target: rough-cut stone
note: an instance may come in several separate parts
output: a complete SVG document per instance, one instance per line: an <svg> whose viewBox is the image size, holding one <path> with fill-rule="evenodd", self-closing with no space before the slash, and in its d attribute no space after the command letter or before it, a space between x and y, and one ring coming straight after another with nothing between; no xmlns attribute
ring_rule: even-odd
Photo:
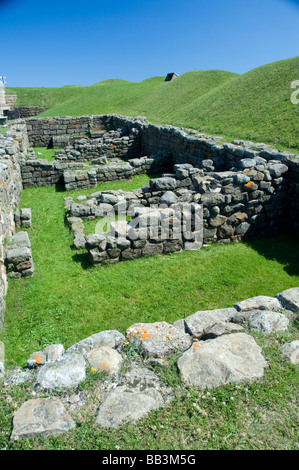
<svg viewBox="0 0 299 470"><path fill-rule="evenodd" d="M126 337L116 330L106 330L92 335L71 346L67 350L67 352L78 351L84 354L88 353L95 349L98 349L102 347L106 346L117 349L121 345L124 343Z"/></svg>
<svg viewBox="0 0 299 470"><path fill-rule="evenodd" d="M267 365L266 361L261 353L261 349L250 335L242 333L229 334L213 339L196 343L178 359L178 367L183 381L189 385L197 387L201 389L210 388L215 388L223 384L246 381L262 377L264 373L264 369Z"/></svg>
<svg viewBox="0 0 299 470"><path fill-rule="evenodd" d="M224 309L219 309L203 311L199 311L189 316L184 319L186 331L191 335L199 339L204 336L207 330L216 324L220 322L228 322L236 315L237 311L233 308L226 308Z"/></svg>
<svg viewBox="0 0 299 470"><path fill-rule="evenodd" d="M229 334L237 333L243 331L244 329L243 327L237 324L233 323L223 322L222 321L216 323L205 329L204 339L213 338L224 335Z"/></svg>
<svg viewBox="0 0 299 470"><path fill-rule="evenodd" d="M281 303L283 307L294 312L299 312L299 287L295 287L286 290L276 295L277 298Z"/></svg>
<svg viewBox="0 0 299 470"><path fill-rule="evenodd" d="M54 344L48 346L41 351L36 352L32 353L27 361L27 366L31 368L32 368L43 365L47 362L53 362L61 359L65 351L63 345L61 344Z"/></svg>
<svg viewBox="0 0 299 470"><path fill-rule="evenodd" d="M299 363L299 340L295 340L290 343L285 344L282 350L284 357L289 361L294 364L295 364Z"/></svg>
<svg viewBox="0 0 299 470"><path fill-rule="evenodd" d="M154 323L136 323L126 330L126 336L131 344L132 342L141 352L144 356L162 358L169 354L180 351L182 352L189 348L192 342L191 337L187 334L182 332L166 322L158 322Z"/></svg>
<svg viewBox="0 0 299 470"><path fill-rule="evenodd" d="M117 387L105 397L99 408L95 424L106 428L119 426L132 421L134 422L145 416L152 410L162 407L171 393L171 389L162 385L156 374L147 369L138 367L128 372L123 379L119 386Z"/></svg>
<svg viewBox="0 0 299 470"><path fill-rule="evenodd" d="M123 360L121 355L114 349L108 346L105 346L98 349L93 350L86 354L90 366L98 371L106 371L110 375L116 374L120 372L121 367Z"/></svg>
<svg viewBox="0 0 299 470"><path fill-rule="evenodd" d="M275 333L279 331L283 331L287 330L290 322L286 315L276 312L266 310L262 310L251 318L250 325L250 329L262 332L266 334Z"/></svg>
<svg viewBox="0 0 299 470"><path fill-rule="evenodd" d="M257 309L258 310L267 310L278 311L281 309L281 305L277 298L273 297L263 296L257 296L242 301L235 304L234 307L240 312L244 312Z"/></svg>
<svg viewBox="0 0 299 470"><path fill-rule="evenodd" d="M83 355L79 352L70 352L65 354L61 360L46 364L39 369L36 378L35 383L45 389L51 390L56 389L74 388L78 386L79 383L85 379L86 373L86 363Z"/></svg>
<svg viewBox="0 0 299 470"><path fill-rule="evenodd" d="M64 433L75 427L75 423L71 417L66 412L64 407L58 398L54 397L47 398L34 399L27 401L14 413L13 422L13 428L10 440L15 441L21 438L32 438L38 436L46 437L46 436Z"/></svg>

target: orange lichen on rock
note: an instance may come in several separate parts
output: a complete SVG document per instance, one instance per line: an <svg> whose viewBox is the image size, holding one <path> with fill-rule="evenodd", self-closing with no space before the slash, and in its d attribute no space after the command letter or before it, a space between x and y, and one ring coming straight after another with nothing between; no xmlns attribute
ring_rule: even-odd
<svg viewBox="0 0 299 470"><path fill-rule="evenodd" d="M37 363L35 364L40 364L44 361L43 360L41 357L37 356L32 359Z"/></svg>

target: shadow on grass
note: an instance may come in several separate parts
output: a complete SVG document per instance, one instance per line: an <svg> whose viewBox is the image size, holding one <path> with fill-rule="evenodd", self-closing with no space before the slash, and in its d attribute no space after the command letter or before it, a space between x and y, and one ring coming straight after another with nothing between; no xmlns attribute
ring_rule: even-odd
<svg viewBox="0 0 299 470"><path fill-rule="evenodd" d="M80 263L83 269L86 270L91 269L93 268L93 264L89 261L87 252L83 253L77 253L72 256L72 260L76 263Z"/></svg>
<svg viewBox="0 0 299 470"><path fill-rule="evenodd" d="M252 248L267 259L277 261L283 265L284 265L284 270L291 276L299 276L299 241L295 237L288 233L284 233L273 237L269 237L257 239L251 239L246 241L246 244Z"/></svg>

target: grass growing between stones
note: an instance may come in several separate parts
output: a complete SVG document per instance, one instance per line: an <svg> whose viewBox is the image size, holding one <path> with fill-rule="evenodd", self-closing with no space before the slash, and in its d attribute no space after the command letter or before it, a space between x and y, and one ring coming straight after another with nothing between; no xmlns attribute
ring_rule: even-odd
<svg viewBox="0 0 299 470"><path fill-rule="evenodd" d="M12 388L0 386L0 448L19 450L69 450L73 449L80 450L227 450L295 450L298 444L298 368L286 362L281 353L281 345L296 338L296 330L293 326L287 333L266 336L255 334L255 338L262 348L269 365L263 378L246 384L229 384L213 390L202 391L186 387L180 380L175 363L175 358L170 366L164 369L156 368L155 372L175 390L174 398L165 408L151 412L148 416L140 421L114 429L105 430L94 425L96 412L99 405L99 396L102 384L105 378L104 374L88 372L86 380L74 391L55 392L64 403L68 412L76 422L76 427L65 435L46 438L23 439L10 444L9 438L12 428L12 417L14 412L24 401L35 397L36 391L32 386L19 385ZM74 394L80 397L81 406L73 406L69 397ZM39 396L45 397L49 395L45 392L38 392Z"/></svg>

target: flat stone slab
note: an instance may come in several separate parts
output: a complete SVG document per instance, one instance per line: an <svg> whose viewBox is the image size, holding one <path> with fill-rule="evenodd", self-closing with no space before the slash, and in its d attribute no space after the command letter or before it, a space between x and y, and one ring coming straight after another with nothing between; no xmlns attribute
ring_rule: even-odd
<svg viewBox="0 0 299 470"><path fill-rule="evenodd" d="M240 312L244 312L257 309L258 310L266 310L279 311L282 307L278 299L274 297L262 296L257 296L242 301L235 304L234 305L235 308Z"/></svg>
<svg viewBox="0 0 299 470"><path fill-rule="evenodd" d="M183 381L189 385L202 389L209 388L215 388L221 385L233 382L241 382L261 378L264 373L264 369L267 365L266 361L261 353L261 349L257 344L252 336L244 333L237 333L226 335L213 339L198 342L193 344L193 346L180 357L177 364Z"/></svg>
<svg viewBox="0 0 299 470"><path fill-rule="evenodd" d="M205 339L211 338L210 339L218 337L223 335L237 333L243 331L244 329L243 327L239 325L234 323L224 322L218 322L209 327L205 329Z"/></svg>
<svg viewBox="0 0 299 470"><path fill-rule="evenodd" d="M265 310L261 310L252 317L249 325L250 329L261 332L267 334L275 333L281 331L285 331L288 329L290 322L286 315L276 312Z"/></svg>
<svg viewBox="0 0 299 470"><path fill-rule="evenodd" d="M82 354L76 351L67 353L62 357L62 359L51 363L47 363L38 370L36 377L35 384L45 389L53 390L54 389L64 389L77 387L79 383L85 379L86 375L86 363Z"/></svg>
<svg viewBox="0 0 299 470"><path fill-rule="evenodd" d="M148 357L153 357L162 358L168 355L179 351L183 352L190 347L192 342L191 337L187 334L182 332L166 322L157 322L153 323L136 323L126 330L126 336L129 342L138 348L142 354Z"/></svg>
<svg viewBox="0 0 299 470"><path fill-rule="evenodd" d="M97 426L101 426L106 428L113 427L117 427L133 421L134 422L145 416L152 410L162 407L169 398L172 392L170 388L163 385L156 374L150 370L145 368L135 367L124 376L124 377L119 385L105 397L99 408L95 423Z"/></svg>
<svg viewBox="0 0 299 470"><path fill-rule="evenodd" d="M185 324L185 328L188 333L194 337L199 339L203 337L208 330L214 325L220 322L229 322L237 313L236 309L232 308L226 308L224 309L217 309L213 310L199 311L189 316L184 319Z"/></svg>
<svg viewBox="0 0 299 470"><path fill-rule="evenodd" d="M291 288L284 291L276 295L277 298L281 303L283 307L294 312L299 312L299 287L294 287L296 288Z"/></svg>
<svg viewBox="0 0 299 470"><path fill-rule="evenodd" d="M75 427L75 423L71 417L66 412L64 407L58 398L54 397L49 398L28 400L14 413L13 422L13 430L10 439L11 441L15 441L21 438L32 438L38 436L46 437L46 436L64 433Z"/></svg>

